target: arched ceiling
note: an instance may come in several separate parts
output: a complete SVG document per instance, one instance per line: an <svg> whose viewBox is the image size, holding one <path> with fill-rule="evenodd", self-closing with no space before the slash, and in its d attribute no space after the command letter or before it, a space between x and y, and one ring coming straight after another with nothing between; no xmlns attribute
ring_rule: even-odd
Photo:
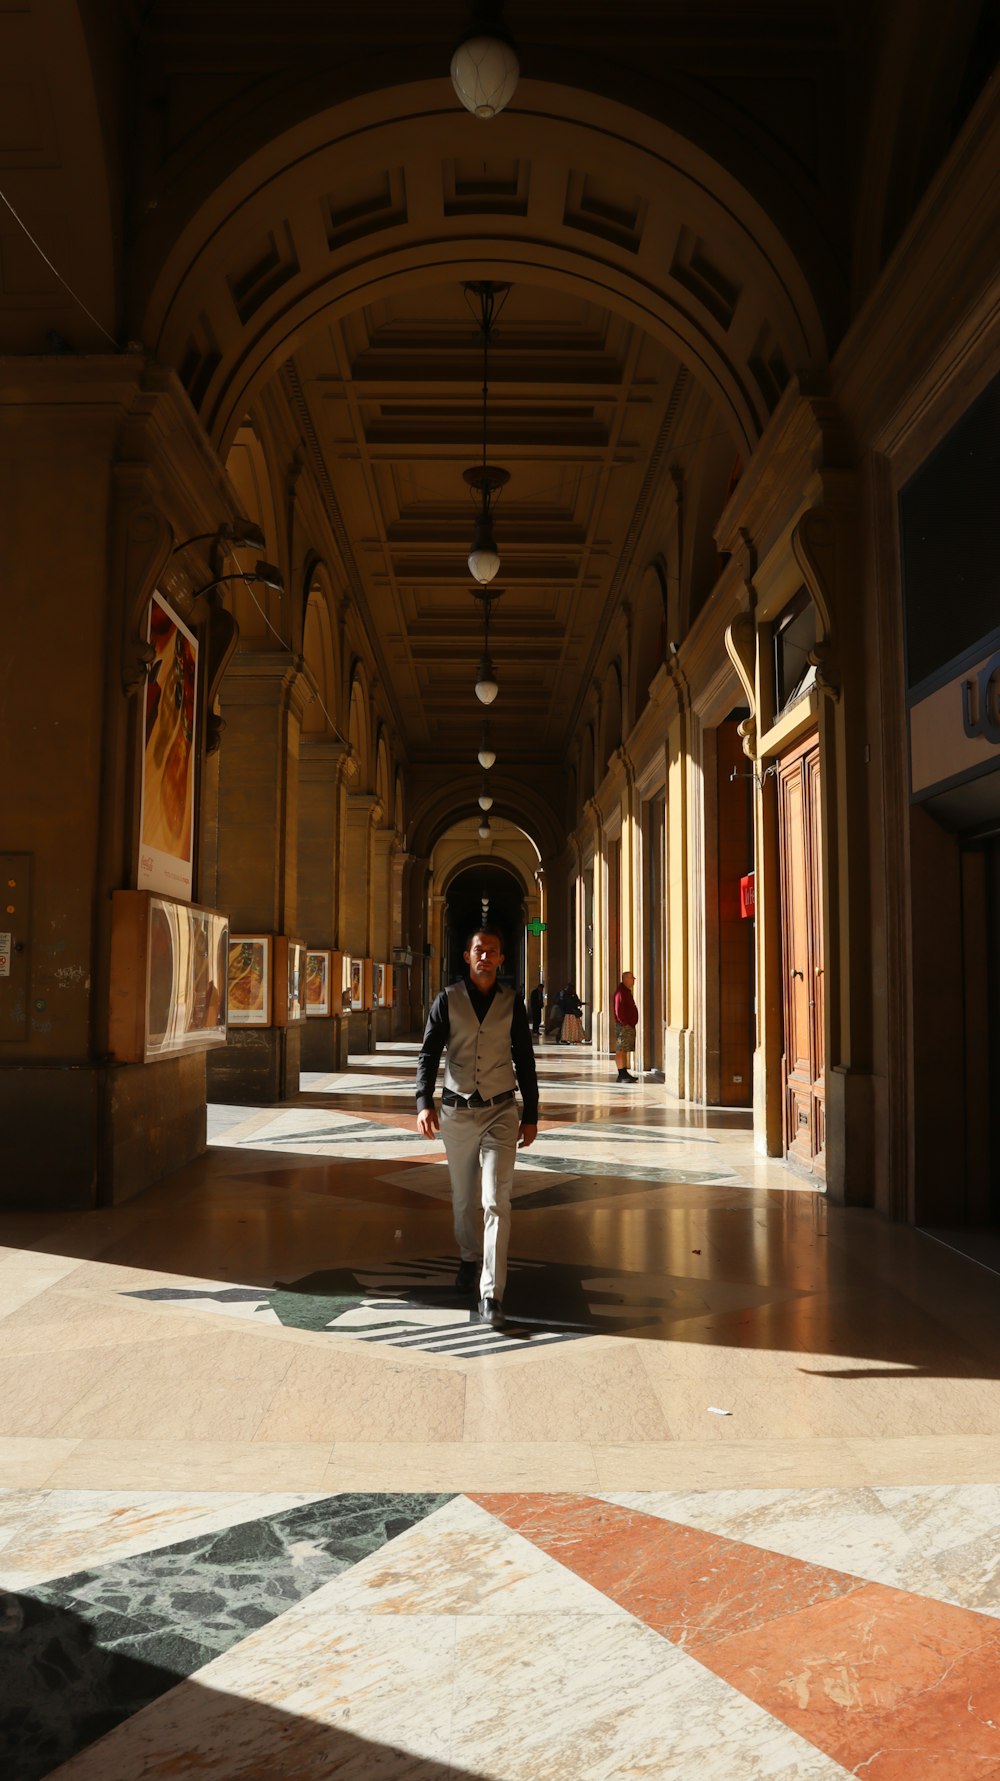
<svg viewBox="0 0 1000 1781"><path fill-rule="evenodd" d="M142 30L138 64L148 98L137 179L130 324L160 361L174 365L220 452L260 404L276 403L295 431L327 510L340 560L409 769L473 761L483 713L472 692L482 628L465 564L474 513L461 475L480 452L480 342L461 287L479 278L511 283L491 359L490 458L511 473L495 519L502 560L491 639L502 694L491 714L499 759L523 789L509 794L513 820L539 765L556 771L571 754L582 704L621 604L665 541L654 535L667 484L689 446L717 436L734 456L751 452L792 373L825 364L838 272L817 141L831 73L858 9L850 0L760 0L751 25L721 0L574 9L510 4L507 16L523 43L523 76L512 106L486 127L458 106L446 77L449 45L466 19L461 0L408 11L392 3L368 11L221 1L213 10L161 0ZM527 820L553 845L565 801L547 785ZM733 83L751 56L758 82L781 70L765 110Z"/></svg>

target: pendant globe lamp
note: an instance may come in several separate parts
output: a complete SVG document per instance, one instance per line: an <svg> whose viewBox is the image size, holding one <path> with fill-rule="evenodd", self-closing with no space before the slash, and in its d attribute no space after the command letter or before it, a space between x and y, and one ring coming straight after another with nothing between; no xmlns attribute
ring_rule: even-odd
<svg viewBox="0 0 1000 1781"><path fill-rule="evenodd" d="M480 765L485 772L494 766L497 756L491 745L490 727L488 721L484 720L480 745L477 758Z"/></svg>
<svg viewBox="0 0 1000 1781"><path fill-rule="evenodd" d="M486 121L497 115L509 102L517 87L520 70L512 39L502 17L502 9L497 0L473 0L469 27L455 50L451 61L450 74L455 93L465 108L479 119Z"/></svg>
<svg viewBox="0 0 1000 1781"><path fill-rule="evenodd" d="M494 800L488 789L488 783L484 780L481 792L478 799L479 807L484 811L488 811L493 807Z"/></svg>
<svg viewBox="0 0 1000 1781"><path fill-rule="evenodd" d="M467 561L470 573L478 585L484 587L493 581L500 568L500 560L493 529L493 510L497 496L509 480L509 472L488 462L489 353L496 321L509 293L510 285L485 280L465 283L465 295L475 313L482 344L481 458L479 463L464 472L464 480L477 498L477 512Z"/></svg>
<svg viewBox="0 0 1000 1781"><path fill-rule="evenodd" d="M485 840L489 838L491 834L491 829L490 820L488 815L484 815L478 827L478 834L480 839Z"/></svg>

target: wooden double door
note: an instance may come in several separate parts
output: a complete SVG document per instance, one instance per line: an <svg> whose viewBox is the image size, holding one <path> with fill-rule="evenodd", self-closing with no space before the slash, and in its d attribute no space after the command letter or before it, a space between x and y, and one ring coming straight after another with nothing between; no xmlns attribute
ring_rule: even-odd
<svg viewBox="0 0 1000 1781"><path fill-rule="evenodd" d="M822 845L819 741L812 735L780 761L778 768L779 830L784 1036L782 1067L784 1147L787 1160L816 1174L825 1174L825 986L822 911Z"/></svg>

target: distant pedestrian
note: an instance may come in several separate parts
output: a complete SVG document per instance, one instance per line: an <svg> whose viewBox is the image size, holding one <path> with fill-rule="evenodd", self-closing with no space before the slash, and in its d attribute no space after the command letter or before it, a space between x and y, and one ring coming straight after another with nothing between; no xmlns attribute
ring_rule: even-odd
<svg viewBox="0 0 1000 1781"><path fill-rule="evenodd" d="M635 1083L638 1079L628 1071L628 1060L636 1045L636 1030L638 1022L638 1010L633 995L634 973L625 971L614 994L613 1007L616 1029L616 1047L615 1058L618 1069L617 1083Z"/></svg>
<svg viewBox="0 0 1000 1781"><path fill-rule="evenodd" d="M536 1036L540 1035L542 1017L544 1002L544 983L541 979L531 991L529 998L529 1008L532 1034Z"/></svg>
<svg viewBox="0 0 1000 1781"><path fill-rule="evenodd" d="M560 1043L578 1043L583 1037L582 1019L583 1005L575 990L574 985L570 981L559 994L558 1000L562 1015L559 1039Z"/></svg>

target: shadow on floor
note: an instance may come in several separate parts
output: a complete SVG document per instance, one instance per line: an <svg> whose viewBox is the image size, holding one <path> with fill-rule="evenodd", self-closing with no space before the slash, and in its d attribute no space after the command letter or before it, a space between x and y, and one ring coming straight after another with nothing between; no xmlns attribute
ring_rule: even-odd
<svg viewBox="0 0 1000 1781"><path fill-rule="evenodd" d="M294 1776L296 1781L371 1781L376 1774L383 1781L487 1781L482 1776L208 1687L165 1664L152 1663L126 1649L107 1649L100 1643L100 1629L74 1613L21 1594L0 1592L0 1766L5 1781L39 1781L173 1690L161 1714L110 1740L73 1766L81 1781L134 1781L137 1775L157 1772L234 1781L260 1781L261 1776Z"/></svg>

